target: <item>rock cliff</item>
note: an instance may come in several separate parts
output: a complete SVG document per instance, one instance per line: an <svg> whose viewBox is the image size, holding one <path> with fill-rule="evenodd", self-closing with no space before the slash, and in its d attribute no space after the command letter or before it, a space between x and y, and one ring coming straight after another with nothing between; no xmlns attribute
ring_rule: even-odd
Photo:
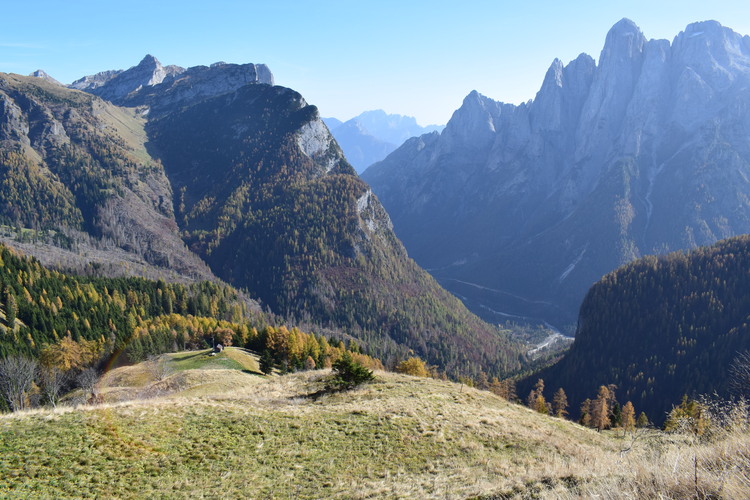
<svg viewBox="0 0 750 500"><path fill-rule="evenodd" d="M576 323L577 308L588 287L603 274L641 255L711 244L721 238L750 231L750 114L750 40L713 21L691 24L672 41L647 39L633 22L623 18L609 32L597 64L585 53L566 65L554 60L535 99L518 106L500 103L472 91L441 134L410 141L363 174L392 216L396 231L412 256L487 319L496 320L516 316L549 321L559 326Z"/></svg>

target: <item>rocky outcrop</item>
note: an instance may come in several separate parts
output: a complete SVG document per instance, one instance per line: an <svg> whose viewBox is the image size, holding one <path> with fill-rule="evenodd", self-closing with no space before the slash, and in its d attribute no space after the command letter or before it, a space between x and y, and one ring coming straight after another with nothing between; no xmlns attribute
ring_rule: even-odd
<svg viewBox="0 0 750 500"><path fill-rule="evenodd" d="M391 215L397 233L415 259L488 319L499 320L512 315L565 324L574 324L579 303L588 287L605 273L640 255L705 245L731 235L750 232L750 114L750 40L713 21L692 24L672 40L647 40L633 21L623 19L608 32L598 65L585 53L566 65L554 60L534 101L517 106L500 103L472 91L438 138L431 136L407 143L363 174Z"/></svg>
<svg viewBox="0 0 750 500"><path fill-rule="evenodd" d="M147 55L138 65L124 71L109 71L77 80L70 87L91 93L118 105L129 106L148 105L160 110L181 102L210 97L233 91L244 85L252 83L274 84L273 76L267 66L262 64L229 64L222 62L215 63L210 66L197 66L186 69L178 66L164 66L153 56Z"/></svg>
<svg viewBox="0 0 750 500"><path fill-rule="evenodd" d="M71 87L91 93L111 102L118 104L124 103L136 93L145 87L150 87L160 84L167 78L171 79L184 72L184 68L173 66L164 67L153 55L146 55L139 64L127 70L121 71L108 71L89 77L85 77L73 83Z"/></svg>
<svg viewBox="0 0 750 500"><path fill-rule="evenodd" d="M53 78L44 71L40 69L39 69L28 75L30 76L42 79L49 83L51 83L57 85L62 85L60 82Z"/></svg>

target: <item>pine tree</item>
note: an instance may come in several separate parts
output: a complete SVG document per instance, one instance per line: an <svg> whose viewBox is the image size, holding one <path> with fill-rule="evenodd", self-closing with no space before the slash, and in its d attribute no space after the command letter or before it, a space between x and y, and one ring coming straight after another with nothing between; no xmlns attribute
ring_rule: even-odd
<svg viewBox="0 0 750 500"><path fill-rule="evenodd" d="M9 288L6 292L5 310L6 314L6 322L9 328L13 329L14 328L18 310L15 296Z"/></svg>
<svg viewBox="0 0 750 500"><path fill-rule="evenodd" d="M681 404L673 408L669 414L664 425L664 430L668 432L685 431L689 432L697 436L703 435L708 428L709 423L705 408L698 402L689 398L684 394Z"/></svg>
<svg viewBox="0 0 750 500"><path fill-rule="evenodd" d="M638 428L645 428L649 426L649 422L648 418L645 413L646 412L641 412L638 417L637 422L636 424Z"/></svg>
<svg viewBox="0 0 750 500"><path fill-rule="evenodd" d="M612 401L611 406L610 417L611 427L615 428L619 427L622 423L622 409L617 401Z"/></svg>
<svg viewBox="0 0 750 500"><path fill-rule="evenodd" d="M488 390L490 385L490 383L486 373L484 371L480 371L479 375L476 382L476 387L481 390Z"/></svg>
<svg viewBox="0 0 750 500"><path fill-rule="evenodd" d="M273 370L274 366L274 360L270 350L266 349L263 352L259 363L261 371L266 375L270 374Z"/></svg>
<svg viewBox="0 0 750 500"><path fill-rule="evenodd" d="M341 390L350 389L360 384L374 380L373 372L362 365L353 359L350 351L344 351L343 355L333 364L334 375L329 384L331 388Z"/></svg>
<svg viewBox="0 0 750 500"><path fill-rule="evenodd" d="M312 356L308 356L305 362L305 370L313 370L316 368L316 364Z"/></svg>
<svg viewBox="0 0 750 500"><path fill-rule="evenodd" d="M401 373L418 377L429 377L429 372L423 360L415 356L401 362L396 366L395 370L397 373Z"/></svg>
<svg viewBox="0 0 750 500"><path fill-rule="evenodd" d="M563 388L559 388L556 392L553 397L553 412L556 417L561 418L565 418L568 414L567 409L569 405L568 403L567 396Z"/></svg>

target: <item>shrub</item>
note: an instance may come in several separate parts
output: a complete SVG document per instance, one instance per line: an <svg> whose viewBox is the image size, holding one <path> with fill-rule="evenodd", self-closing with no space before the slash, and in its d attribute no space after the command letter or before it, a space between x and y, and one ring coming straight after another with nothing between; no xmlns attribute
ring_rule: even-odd
<svg viewBox="0 0 750 500"><path fill-rule="evenodd" d="M396 372L419 377L429 377L429 372L423 360L418 357L412 357L399 363L396 367Z"/></svg>
<svg viewBox="0 0 750 500"><path fill-rule="evenodd" d="M345 351L343 354L332 366L334 373L329 383L329 387L336 390L347 390L366 382L372 381L374 378L373 372L354 360L349 352Z"/></svg>

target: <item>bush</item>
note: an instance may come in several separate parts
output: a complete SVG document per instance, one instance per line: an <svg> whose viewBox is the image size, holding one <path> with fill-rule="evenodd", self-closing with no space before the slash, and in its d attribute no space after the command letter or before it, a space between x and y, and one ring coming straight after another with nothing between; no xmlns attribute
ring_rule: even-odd
<svg viewBox="0 0 750 500"><path fill-rule="evenodd" d="M334 372L333 376L329 382L329 387L336 390L347 390L366 382L372 381L374 378L373 372L354 360L349 352L345 351L341 357L332 365Z"/></svg>
<svg viewBox="0 0 750 500"><path fill-rule="evenodd" d="M429 377L429 372L425 363L418 357L412 357L399 363L396 367L396 372L419 377Z"/></svg>

